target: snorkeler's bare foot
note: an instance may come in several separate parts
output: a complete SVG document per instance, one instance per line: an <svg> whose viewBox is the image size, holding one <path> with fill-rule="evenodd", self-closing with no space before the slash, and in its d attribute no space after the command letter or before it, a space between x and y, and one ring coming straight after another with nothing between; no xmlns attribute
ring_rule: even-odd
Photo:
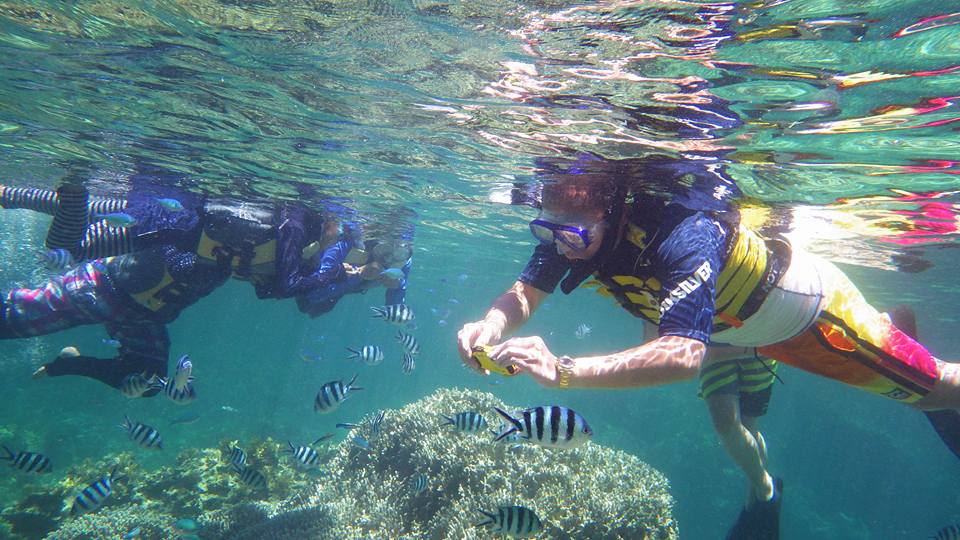
<svg viewBox="0 0 960 540"><path fill-rule="evenodd" d="M32 374L31 378L34 379L39 379L48 376L46 368L46 366L41 366Z"/></svg>

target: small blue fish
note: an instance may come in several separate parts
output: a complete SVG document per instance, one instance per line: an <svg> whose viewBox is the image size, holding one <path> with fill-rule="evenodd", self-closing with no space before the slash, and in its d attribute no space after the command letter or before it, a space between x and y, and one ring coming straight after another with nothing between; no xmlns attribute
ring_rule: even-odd
<svg viewBox="0 0 960 540"><path fill-rule="evenodd" d="M122 346L121 342L115 339L109 338L103 338L102 343L113 348L117 348L118 349Z"/></svg>
<svg viewBox="0 0 960 540"><path fill-rule="evenodd" d="M361 425L360 424L350 423L338 423L334 426L337 428L348 429L353 429L361 427Z"/></svg>
<svg viewBox="0 0 960 540"><path fill-rule="evenodd" d="M141 527L138 526L128 532L122 536L123 540L135 540L140 538L141 531Z"/></svg>
<svg viewBox="0 0 960 540"><path fill-rule="evenodd" d="M189 424L193 423L199 420L200 416L199 413L193 411L189 411L175 418L170 421L170 425Z"/></svg>
<svg viewBox="0 0 960 540"><path fill-rule="evenodd" d="M353 446L361 450L368 452L370 451L370 443L363 437L359 435L354 435L350 441Z"/></svg>
<svg viewBox="0 0 960 540"><path fill-rule="evenodd" d="M301 350L300 355L301 360L307 363L314 362L319 363L323 361L323 356L315 353L311 353L307 351Z"/></svg>
<svg viewBox="0 0 960 540"><path fill-rule="evenodd" d="M380 273L380 276L389 279L398 281L404 278L403 271L399 268L388 268Z"/></svg>
<svg viewBox="0 0 960 540"><path fill-rule="evenodd" d="M64 270L73 266L75 262L71 254L68 250L61 248L51 249L44 252L39 256L40 261L50 270Z"/></svg>
<svg viewBox="0 0 960 540"><path fill-rule="evenodd" d="M200 530L203 527L193 519L189 518L181 518L174 523L172 527L176 532L181 533L188 533Z"/></svg>
<svg viewBox="0 0 960 540"><path fill-rule="evenodd" d="M176 199L170 198L158 198L157 201L162 207L168 210L177 212L185 210L181 202Z"/></svg>
<svg viewBox="0 0 960 540"><path fill-rule="evenodd" d="M137 219L127 213L121 212L105 214L95 216L95 219L99 221L105 221L110 226L124 228L131 227L137 223Z"/></svg>
<svg viewBox="0 0 960 540"><path fill-rule="evenodd" d="M458 281L462 283L466 281L469 277L468 274L464 273L463 273L458 276Z"/></svg>
<svg viewBox="0 0 960 540"><path fill-rule="evenodd" d="M460 301L458 299L454 298L449 298L448 301L450 304L459 305L460 303Z"/></svg>

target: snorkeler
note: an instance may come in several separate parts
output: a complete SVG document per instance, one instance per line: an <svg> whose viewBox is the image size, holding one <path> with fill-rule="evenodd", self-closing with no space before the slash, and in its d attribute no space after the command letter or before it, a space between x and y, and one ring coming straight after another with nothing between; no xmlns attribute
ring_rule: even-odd
<svg viewBox="0 0 960 540"><path fill-rule="evenodd" d="M37 370L36 376L87 375L118 389L126 376L138 374L165 376L169 342L165 328L185 308L233 276L253 282L258 298L286 298L324 292L350 280L351 275L362 276L362 286L341 287L323 299L328 311L342 295L382 284L388 287L388 299L403 299L410 266L409 245L400 268L394 268L397 250L386 249L389 243L367 242L372 255L359 248L360 241L355 233L341 234L339 220L329 219L298 204L238 201L233 199L201 200L184 192L177 200L135 195L125 199L90 199L82 187L66 186L57 191L0 186L0 205L6 208L27 208L55 215L46 243L52 249L64 249L80 260L96 257L53 279L39 289L13 289L0 302L0 339L42 335L79 325L103 323L119 345L119 357L109 360L72 356L59 358ZM358 268L344 262L351 254L363 260ZM314 315L320 300L300 309ZM60 219L67 210L73 219ZM110 224L115 218L122 226Z"/></svg>
<svg viewBox="0 0 960 540"><path fill-rule="evenodd" d="M478 367L470 358L473 347L500 343L488 353L497 364L529 373L541 385L553 387L644 387L679 381L710 371L713 360L707 346L717 344L756 350L761 355L927 410L944 410L957 423L960 400L960 366L939 360L867 302L853 283L832 263L794 249L784 241L764 238L739 223L738 213L695 210L627 184L633 179L645 179L621 163L586 155L571 165L545 164L540 215L529 226L540 243L517 282L495 301L483 320L466 324L458 334L460 355L469 367ZM558 284L566 295L590 278L599 293L611 297L632 314L658 326L659 337L636 347L607 355L579 358L553 355L539 336L500 340L521 326ZM782 483L765 473L755 501L749 501L733 531L745 538L778 538ZM755 437L752 460L763 469L762 438ZM960 457L960 439L945 435L944 442Z"/></svg>

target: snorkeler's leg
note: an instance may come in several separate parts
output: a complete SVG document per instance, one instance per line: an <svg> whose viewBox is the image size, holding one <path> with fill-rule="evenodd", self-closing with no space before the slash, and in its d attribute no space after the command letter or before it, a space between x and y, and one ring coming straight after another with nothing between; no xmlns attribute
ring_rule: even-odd
<svg viewBox="0 0 960 540"><path fill-rule="evenodd" d="M766 468L767 466L767 447L765 439L759 429L759 417L750 416L741 411L741 421L744 426L753 436L756 441L762 465Z"/></svg>
<svg viewBox="0 0 960 540"><path fill-rule="evenodd" d="M74 184L65 184L57 190L58 203L54 214L54 218L48 230L45 245L50 249L67 249L75 259L81 258L81 243L87 228L89 212L88 208L89 194L83 186Z"/></svg>
<svg viewBox="0 0 960 540"><path fill-rule="evenodd" d="M136 251L135 237L129 229L120 227L111 227L101 222L88 225L81 246L81 259L87 260L120 255Z"/></svg>
<svg viewBox="0 0 960 540"><path fill-rule="evenodd" d="M773 480L766 470L761 446L756 437L741 421L738 396L733 394L714 394L706 399L714 428L718 435L725 450L743 472L749 482L752 496L757 500L768 500L772 494Z"/></svg>
<svg viewBox="0 0 960 540"><path fill-rule="evenodd" d="M58 196L56 191L37 188L22 187L0 186L0 206L6 209L27 209L36 211L51 215L55 213L58 206Z"/></svg>
<svg viewBox="0 0 960 540"><path fill-rule="evenodd" d="M117 389L121 389L124 379L131 375L142 375L147 379L166 376L168 354L170 342L165 325L151 321L132 321L128 322L110 322L105 325L109 335L120 343L117 357L106 359L84 356L60 355L52 361L43 365L35 374L35 378L46 375L52 377L70 375L92 378ZM157 394L159 389L155 388L143 394L143 398Z"/></svg>

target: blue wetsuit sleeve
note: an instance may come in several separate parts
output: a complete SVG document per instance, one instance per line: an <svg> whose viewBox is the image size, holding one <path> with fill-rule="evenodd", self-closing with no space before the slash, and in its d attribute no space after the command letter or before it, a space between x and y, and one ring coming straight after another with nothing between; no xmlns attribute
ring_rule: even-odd
<svg viewBox="0 0 960 540"><path fill-rule="evenodd" d="M353 245L348 240L340 240L324 251L321 257L319 265L311 271L304 271L298 262L297 272L287 272L282 288L275 293L277 297L286 298L310 292L342 278L344 273L342 264ZM278 273L278 278L283 274Z"/></svg>
<svg viewBox="0 0 960 540"><path fill-rule="evenodd" d="M726 234L718 222L698 212L686 218L673 229L657 249L658 278L661 282L659 335L688 337L709 344L715 309L715 294L717 280L721 267Z"/></svg>
<svg viewBox="0 0 960 540"><path fill-rule="evenodd" d="M527 284L547 293L553 293L556 287L570 269L571 264L568 260L557 252L553 244L540 244L535 249L530 259L518 278L520 282Z"/></svg>
<svg viewBox="0 0 960 540"><path fill-rule="evenodd" d="M412 265L412 256L404 265L401 269L403 273L403 278L400 279L400 283L398 287L391 289L387 289L385 293L385 304L389 305L394 304L399 304L404 303L409 275Z"/></svg>

